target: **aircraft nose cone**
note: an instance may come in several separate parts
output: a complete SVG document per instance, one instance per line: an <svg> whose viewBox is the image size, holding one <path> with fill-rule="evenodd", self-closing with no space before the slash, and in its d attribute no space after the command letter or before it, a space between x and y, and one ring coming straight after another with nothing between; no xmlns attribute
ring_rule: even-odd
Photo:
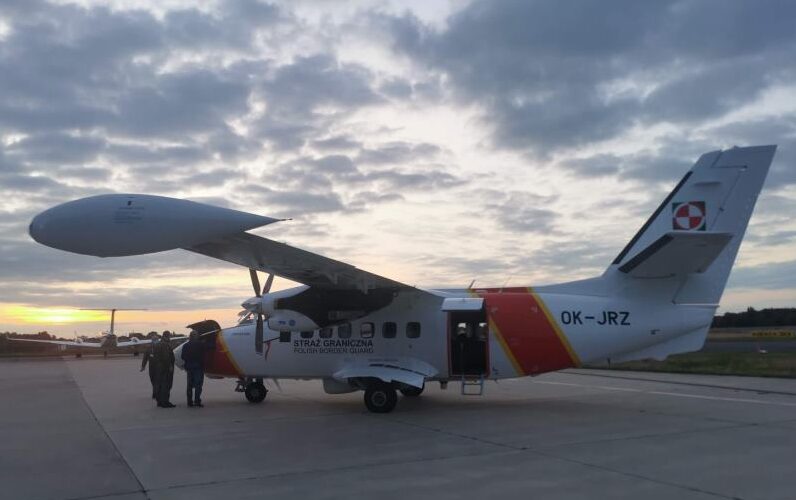
<svg viewBox="0 0 796 500"><path fill-rule="evenodd" d="M184 362L181 355L183 346L184 346L184 343L176 347L173 351L175 359L175 364L178 368L183 369L184 367Z"/></svg>

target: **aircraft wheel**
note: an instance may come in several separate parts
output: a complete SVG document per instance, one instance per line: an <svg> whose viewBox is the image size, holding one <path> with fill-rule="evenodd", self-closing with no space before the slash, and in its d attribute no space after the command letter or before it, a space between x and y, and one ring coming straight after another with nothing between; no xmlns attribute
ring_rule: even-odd
<svg viewBox="0 0 796 500"><path fill-rule="evenodd" d="M82 353L77 353L75 354L76 358L80 358L82 357Z"/></svg>
<svg viewBox="0 0 796 500"><path fill-rule="evenodd" d="M424 390L424 386L420 388L412 387L408 387L400 389L400 391L404 397L416 397L420 396L423 392Z"/></svg>
<svg viewBox="0 0 796 500"><path fill-rule="evenodd" d="M252 382L248 384L247 383L244 393L247 400L252 403L258 403L262 402L265 398L268 392L263 383Z"/></svg>
<svg viewBox="0 0 796 500"><path fill-rule="evenodd" d="M391 384L387 384L383 382L377 382L370 385L366 388L364 398L365 404L368 410L375 413L389 413L394 409L397 403L397 395L395 389Z"/></svg>

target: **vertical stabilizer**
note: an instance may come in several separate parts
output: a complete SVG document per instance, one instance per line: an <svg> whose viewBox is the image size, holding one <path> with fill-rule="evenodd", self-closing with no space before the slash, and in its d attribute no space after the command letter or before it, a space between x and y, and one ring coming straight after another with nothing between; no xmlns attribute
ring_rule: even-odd
<svg viewBox="0 0 796 500"><path fill-rule="evenodd" d="M676 285L673 300L677 303L704 304L718 304L775 152L776 145L746 147L706 153L695 164L611 264L608 272L634 280L648 280L650 287L660 286L655 281L676 279ZM633 275L632 271L645 262L650 269L680 269L685 271L658 277ZM690 266L688 260L692 258L710 263L705 266L696 265ZM706 245L712 245L714 256Z"/></svg>

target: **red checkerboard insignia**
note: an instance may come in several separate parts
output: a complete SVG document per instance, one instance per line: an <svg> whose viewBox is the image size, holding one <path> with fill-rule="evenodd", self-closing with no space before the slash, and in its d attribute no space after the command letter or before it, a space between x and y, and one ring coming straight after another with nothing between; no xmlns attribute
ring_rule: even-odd
<svg viewBox="0 0 796 500"><path fill-rule="evenodd" d="M672 222L674 230L701 231L706 230L706 205L704 201L690 201L688 202L676 202L672 204Z"/></svg>

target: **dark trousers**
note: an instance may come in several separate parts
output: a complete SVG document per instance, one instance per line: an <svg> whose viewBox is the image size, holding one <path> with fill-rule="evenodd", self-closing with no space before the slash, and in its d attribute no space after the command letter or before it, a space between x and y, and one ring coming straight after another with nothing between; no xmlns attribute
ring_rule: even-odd
<svg viewBox="0 0 796 500"><path fill-rule="evenodd" d="M151 383L152 389L152 398L157 400L157 371L154 365L150 361L148 369L149 378Z"/></svg>
<svg viewBox="0 0 796 500"><path fill-rule="evenodd" d="M173 371L166 368L162 369L158 369L156 373L156 384L155 391L158 404L165 404L170 402L170 392L173 381Z"/></svg>
<svg viewBox="0 0 796 500"><path fill-rule="evenodd" d="M187 399L188 403L200 403L204 376L203 368L192 368L190 369L186 369L187 387Z"/></svg>

